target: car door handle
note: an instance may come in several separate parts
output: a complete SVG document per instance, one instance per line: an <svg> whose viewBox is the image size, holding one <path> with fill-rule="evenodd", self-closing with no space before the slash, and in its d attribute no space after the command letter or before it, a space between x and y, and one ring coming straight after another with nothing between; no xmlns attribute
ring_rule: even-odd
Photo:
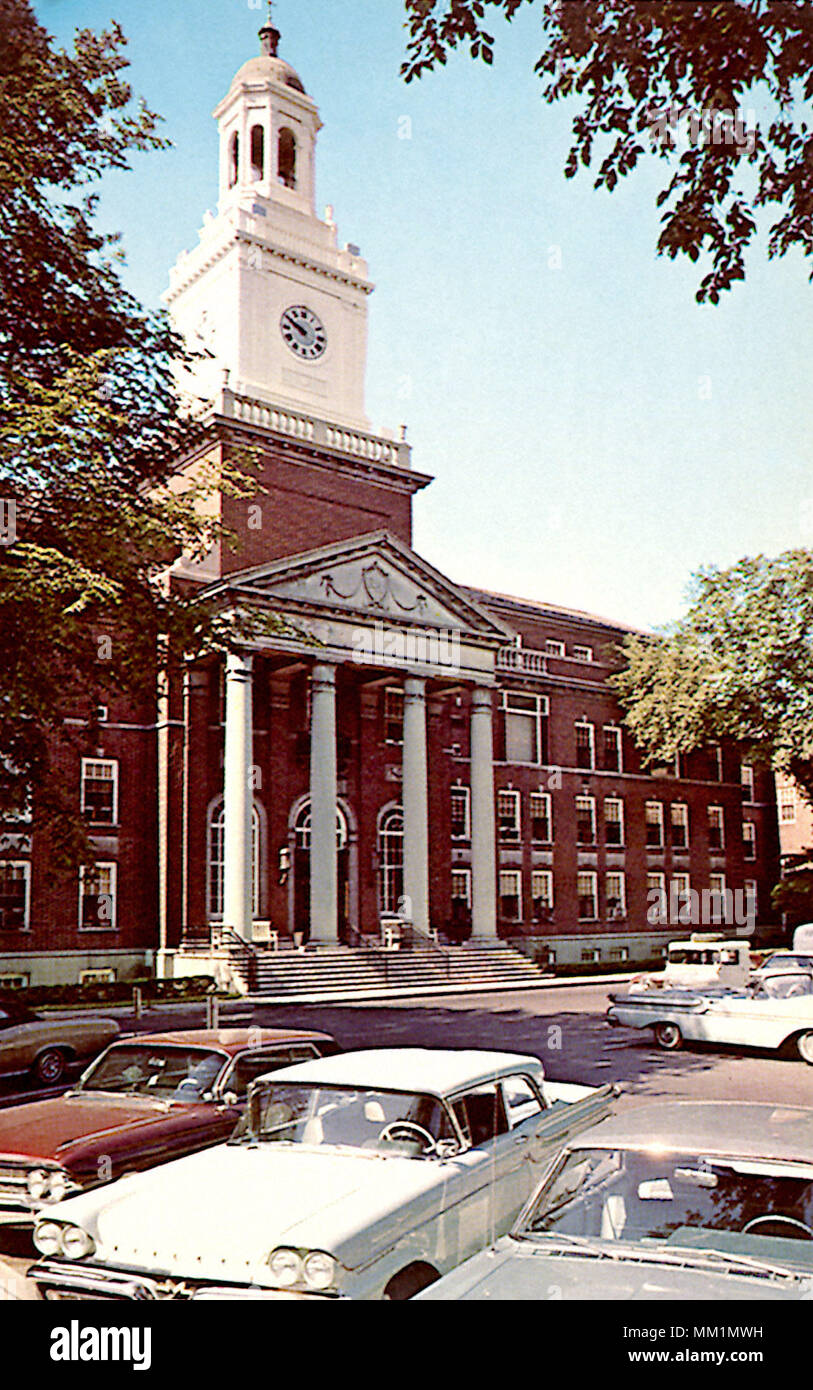
<svg viewBox="0 0 813 1390"><path fill-rule="evenodd" d="M514 1143L516 1147L527 1145L530 1141L530 1136L522 1135L515 1138Z"/></svg>

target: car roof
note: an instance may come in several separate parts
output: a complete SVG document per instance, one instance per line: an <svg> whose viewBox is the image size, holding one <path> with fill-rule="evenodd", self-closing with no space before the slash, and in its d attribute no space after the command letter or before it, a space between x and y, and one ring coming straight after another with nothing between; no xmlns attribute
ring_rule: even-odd
<svg viewBox="0 0 813 1390"><path fill-rule="evenodd" d="M573 1142L572 1147L618 1147L675 1149L682 1152L737 1156L813 1163L813 1109L765 1103L730 1101L675 1101L641 1106L613 1115L581 1134Z"/></svg>
<svg viewBox="0 0 813 1390"><path fill-rule="evenodd" d="M328 1034L305 1030L242 1028L224 1028L211 1030L190 1030L131 1035L118 1041L125 1044L172 1045L210 1047L230 1054L241 1051L245 1048L304 1041L334 1041Z"/></svg>
<svg viewBox="0 0 813 1390"><path fill-rule="evenodd" d="M441 1095L453 1093L461 1088L488 1082L507 1072L520 1073L531 1070L538 1076L543 1066L537 1057L491 1051L407 1048L391 1049L383 1048L352 1052L287 1067L273 1074L274 1081L288 1079L384 1090L404 1090Z"/></svg>

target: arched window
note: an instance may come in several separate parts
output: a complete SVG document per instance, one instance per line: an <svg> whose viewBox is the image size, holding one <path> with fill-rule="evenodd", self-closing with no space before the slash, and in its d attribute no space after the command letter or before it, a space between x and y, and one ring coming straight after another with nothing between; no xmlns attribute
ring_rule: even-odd
<svg viewBox="0 0 813 1390"><path fill-rule="evenodd" d="M294 825L295 845L298 850L310 851L311 837L311 805L309 799L301 807L297 815ZM340 852L346 847L348 840L348 833L347 820L341 807L337 806L337 848Z"/></svg>
<svg viewBox="0 0 813 1390"><path fill-rule="evenodd" d="M293 190L296 186L296 173L297 155L296 138L293 132L288 128L284 128L280 131L278 145L278 179L281 184Z"/></svg>
<svg viewBox="0 0 813 1390"><path fill-rule="evenodd" d="M222 799L215 807L210 816L207 840L207 902L209 920L222 917L224 888L224 827L225 809ZM260 857L260 819L256 805L252 811L252 868L253 900L252 909L254 917L259 917Z"/></svg>
<svg viewBox="0 0 813 1390"><path fill-rule="evenodd" d="M379 908L382 913L395 913L399 908L403 895L403 839L404 831L403 812L401 807L389 807L380 816L378 836L379 878Z"/></svg>
<svg viewBox="0 0 813 1390"><path fill-rule="evenodd" d="M262 125L254 125L251 131L251 174L253 183L263 180L265 169L265 134Z"/></svg>
<svg viewBox="0 0 813 1390"><path fill-rule="evenodd" d="M229 150L229 187L233 187L237 184L239 176L239 134L236 132L231 135Z"/></svg>

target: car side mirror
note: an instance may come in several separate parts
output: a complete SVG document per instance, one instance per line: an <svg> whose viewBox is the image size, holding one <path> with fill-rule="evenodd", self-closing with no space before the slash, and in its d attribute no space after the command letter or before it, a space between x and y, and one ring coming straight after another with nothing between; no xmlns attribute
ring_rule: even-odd
<svg viewBox="0 0 813 1390"><path fill-rule="evenodd" d="M225 1105L232 1107L239 1104L239 1097L234 1091L226 1091L222 1098Z"/></svg>

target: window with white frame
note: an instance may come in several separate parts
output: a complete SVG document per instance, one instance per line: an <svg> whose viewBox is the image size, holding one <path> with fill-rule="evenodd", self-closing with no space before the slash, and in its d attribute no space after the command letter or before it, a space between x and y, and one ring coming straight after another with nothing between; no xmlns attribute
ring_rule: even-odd
<svg viewBox="0 0 813 1390"><path fill-rule="evenodd" d="M724 850L724 815L723 808L718 806L709 806L708 811L709 835L709 848L713 852Z"/></svg>
<svg viewBox="0 0 813 1390"><path fill-rule="evenodd" d="M118 762L115 760L82 758L81 766L81 812L91 826L115 826L118 822Z"/></svg>
<svg viewBox="0 0 813 1390"><path fill-rule="evenodd" d="M796 788L791 784L780 786L778 790L779 816L781 823L789 824L796 822L797 808Z"/></svg>
<svg viewBox="0 0 813 1390"><path fill-rule="evenodd" d="M564 657L566 653L565 644L560 641L552 639L546 639L543 645L543 650L546 655L557 657Z"/></svg>
<svg viewBox="0 0 813 1390"><path fill-rule="evenodd" d="M747 803L753 803L755 798L755 778L753 765L746 763L742 763L741 768L741 780L743 792L743 800Z"/></svg>
<svg viewBox="0 0 813 1390"><path fill-rule="evenodd" d="M722 924L726 919L727 896L725 874L715 873L709 876L711 923L716 924Z"/></svg>
<svg viewBox="0 0 813 1390"><path fill-rule="evenodd" d="M755 823L751 821L743 821L743 834L744 856L746 861L752 861L756 859L757 855L757 829Z"/></svg>
<svg viewBox="0 0 813 1390"><path fill-rule="evenodd" d="M626 893L625 874L621 872L607 872L605 879L605 894L606 912L608 920L620 920L626 918Z"/></svg>
<svg viewBox="0 0 813 1390"><path fill-rule="evenodd" d="M500 914L503 919L512 922L518 922L522 920L522 903L521 870L501 870L499 874Z"/></svg>
<svg viewBox="0 0 813 1390"><path fill-rule="evenodd" d="M671 889L677 921L679 925L691 925L691 894L690 875L685 872L672 874Z"/></svg>
<svg viewBox="0 0 813 1390"><path fill-rule="evenodd" d="M747 878L744 882L745 907L747 920L750 922L756 921L758 912L758 885L756 880Z"/></svg>
<svg viewBox="0 0 813 1390"><path fill-rule="evenodd" d="M648 849L662 849L664 841L663 832L663 803L652 801L646 803L645 812L646 836L646 845Z"/></svg>
<svg viewBox="0 0 813 1390"><path fill-rule="evenodd" d="M385 742L390 745L401 746L403 741L404 692L401 687L386 687L384 695L384 710Z"/></svg>
<svg viewBox="0 0 813 1390"><path fill-rule="evenodd" d="M647 889L647 920L650 925L661 924L666 924L668 920L668 911L665 874L661 872L648 873L646 877Z"/></svg>
<svg viewBox="0 0 813 1390"><path fill-rule="evenodd" d="M596 841L596 823L595 800L592 796L582 795L576 797L577 844L582 845L593 845Z"/></svg>
<svg viewBox="0 0 813 1390"><path fill-rule="evenodd" d="M689 846L689 809L686 803L672 803L670 812L672 849L677 850L686 850Z"/></svg>
<svg viewBox="0 0 813 1390"><path fill-rule="evenodd" d="M502 690L500 696L498 739L498 760L513 764L544 765L547 760L547 733L548 697L514 690Z"/></svg>
<svg viewBox="0 0 813 1390"><path fill-rule="evenodd" d="M623 801L616 797L611 797L604 800L604 814L605 842L608 847L621 847L624 843L624 814Z"/></svg>
<svg viewBox="0 0 813 1390"><path fill-rule="evenodd" d="M579 769L588 770L593 770L595 762L595 734L594 725L586 720L576 721L575 727L576 743L576 765Z"/></svg>
<svg viewBox="0 0 813 1390"><path fill-rule="evenodd" d="M471 871L469 867L455 867L451 871L451 887L452 917L455 922L469 918L471 906Z"/></svg>
<svg viewBox="0 0 813 1390"><path fill-rule="evenodd" d="M97 863L91 867L83 866L80 870L79 893L79 928L83 931L111 931L116 929L117 907L117 863Z"/></svg>
<svg viewBox="0 0 813 1390"><path fill-rule="evenodd" d="M602 763L604 771L622 772L622 733L619 727L612 725L605 725L603 731L603 756Z"/></svg>
<svg viewBox="0 0 813 1390"><path fill-rule="evenodd" d="M553 874L551 870L533 870L531 876L531 888L533 919L538 922L549 921L553 912L554 900Z"/></svg>
<svg viewBox="0 0 813 1390"><path fill-rule="evenodd" d="M208 916L210 920L222 918L224 907L224 841L225 807L221 800L210 815L207 840L207 898ZM252 908L254 917L259 917L260 875L260 821L256 805L252 810L252 885L253 901Z"/></svg>
<svg viewBox="0 0 813 1390"><path fill-rule="evenodd" d="M574 645L572 649L572 654L574 659L583 662L592 662L593 658L593 648L589 646L578 645Z"/></svg>
<svg viewBox="0 0 813 1390"><path fill-rule="evenodd" d="M551 794L539 791L535 791L530 793L531 837L533 841L541 843L549 843L553 840L551 805Z"/></svg>
<svg viewBox="0 0 813 1390"><path fill-rule="evenodd" d="M724 779L724 763L722 746L718 744L712 746L711 750L712 766L712 774L715 781L722 782Z"/></svg>
<svg viewBox="0 0 813 1390"><path fill-rule="evenodd" d="M597 874L591 871L577 873L577 892L579 921L590 921L598 919L597 882Z"/></svg>
<svg viewBox="0 0 813 1390"><path fill-rule="evenodd" d="M504 841L518 841L521 836L521 806L519 790L503 789L498 792L497 799L497 813L499 838Z"/></svg>
<svg viewBox="0 0 813 1390"><path fill-rule="evenodd" d="M451 788L451 838L457 840L468 840L470 836L470 789L466 786L456 785Z"/></svg>
<svg viewBox="0 0 813 1390"><path fill-rule="evenodd" d="M16 861L2 860L0 864L0 931L25 931L29 930L30 898L30 864L26 861Z"/></svg>
<svg viewBox="0 0 813 1390"><path fill-rule="evenodd" d="M378 884L379 909L383 913L396 913L401 908L403 897L404 821L402 807L394 806L386 809L380 817L378 833L378 857L379 861Z"/></svg>

